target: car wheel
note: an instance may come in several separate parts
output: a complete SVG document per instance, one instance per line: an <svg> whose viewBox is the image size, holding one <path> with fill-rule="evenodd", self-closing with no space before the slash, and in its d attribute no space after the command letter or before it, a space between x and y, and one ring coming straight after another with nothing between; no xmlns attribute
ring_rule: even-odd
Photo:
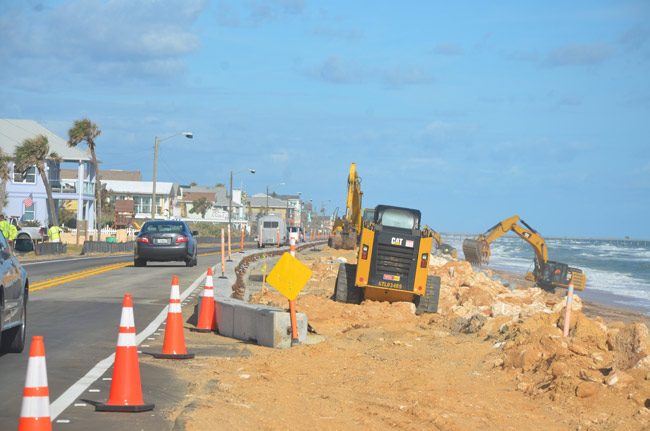
<svg viewBox="0 0 650 431"><path fill-rule="evenodd" d="M21 324L18 326L5 331L2 333L1 348L3 352L16 353L21 353L24 349L26 333L26 322L27 312L26 301L24 301L21 319Z"/></svg>
<svg viewBox="0 0 650 431"><path fill-rule="evenodd" d="M134 259L134 266L137 267L142 267L146 266L146 260L138 259Z"/></svg>

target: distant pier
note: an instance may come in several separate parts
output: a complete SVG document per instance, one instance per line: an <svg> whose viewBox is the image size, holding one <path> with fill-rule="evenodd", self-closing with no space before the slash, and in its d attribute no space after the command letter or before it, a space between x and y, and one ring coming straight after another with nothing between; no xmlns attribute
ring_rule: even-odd
<svg viewBox="0 0 650 431"><path fill-rule="evenodd" d="M564 241L568 240L591 241L606 242L616 246L639 247L650 247L650 240L643 239L623 238L592 237L570 237L544 236L545 240L557 240ZM461 233L441 233L443 240L446 238L452 238L461 240L465 238L474 238L479 234ZM513 233L508 233L507 236L515 237Z"/></svg>

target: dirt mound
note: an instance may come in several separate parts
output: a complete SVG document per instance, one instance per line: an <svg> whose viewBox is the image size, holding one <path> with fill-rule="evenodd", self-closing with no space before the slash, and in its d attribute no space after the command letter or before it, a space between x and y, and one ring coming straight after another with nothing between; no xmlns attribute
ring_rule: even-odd
<svg viewBox="0 0 650 431"><path fill-rule="evenodd" d="M582 302L579 295L574 295L569 338L563 338L561 329L564 323L565 300L561 293L551 294L538 288L512 289L507 287L489 271L475 271L468 262L439 259L430 264L429 275L438 275L441 279L439 316L431 319L428 324L439 321L453 334L475 334L495 344L501 355L494 361L500 368L517 372L516 389L531 395L549 394L552 398L565 397L589 398L605 390L615 391L628 386L633 391L650 395L650 387L645 378L650 369L650 332L644 323L627 324L613 323L609 329L602 320L589 318L582 313ZM412 313L411 304L396 304L365 302L358 308L332 302L324 313L350 321L354 325L387 320L396 324L413 323L418 319ZM322 263L316 261L312 267L317 271L323 269ZM327 315L317 315L315 320L327 321ZM320 280L335 276L330 268L330 274Z"/></svg>

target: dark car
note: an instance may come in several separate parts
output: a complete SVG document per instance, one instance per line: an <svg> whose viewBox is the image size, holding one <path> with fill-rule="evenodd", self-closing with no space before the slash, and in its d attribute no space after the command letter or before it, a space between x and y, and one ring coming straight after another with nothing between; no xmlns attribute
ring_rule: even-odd
<svg viewBox="0 0 650 431"><path fill-rule="evenodd" d="M199 232L192 232L186 223L181 221L161 221L157 220L146 222L138 233L136 239L136 243L134 257L134 266L145 266L148 261L184 261L188 267L197 265L197 243L195 237Z"/></svg>
<svg viewBox="0 0 650 431"><path fill-rule="evenodd" d="M2 352L19 353L23 351L25 341L27 308L28 290L28 281L26 272L14 255L4 236L0 232L0 327L1 339L0 348Z"/></svg>

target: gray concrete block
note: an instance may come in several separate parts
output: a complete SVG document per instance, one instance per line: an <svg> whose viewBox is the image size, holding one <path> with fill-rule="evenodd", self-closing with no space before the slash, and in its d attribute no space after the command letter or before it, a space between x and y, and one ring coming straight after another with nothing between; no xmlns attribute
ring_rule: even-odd
<svg viewBox="0 0 650 431"><path fill-rule="evenodd" d="M276 348L288 348L291 344L291 325L289 312L269 309L261 309L257 311L256 326L257 343L264 346ZM308 323L307 316L302 313L297 313L298 336L301 343L306 340Z"/></svg>
<svg viewBox="0 0 650 431"><path fill-rule="evenodd" d="M252 304L248 304L243 302L234 307L234 321L233 338L250 342L257 342L256 327L256 316L259 309Z"/></svg>
<svg viewBox="0 0 650 431"><path fill-rule="evenodd" d="M234 338L234 330L235 320L234 318L236 305L232 303L230 299L226 298L218 298L215 302L215 309L217 325L219 334L224 336Z"/></svg>

